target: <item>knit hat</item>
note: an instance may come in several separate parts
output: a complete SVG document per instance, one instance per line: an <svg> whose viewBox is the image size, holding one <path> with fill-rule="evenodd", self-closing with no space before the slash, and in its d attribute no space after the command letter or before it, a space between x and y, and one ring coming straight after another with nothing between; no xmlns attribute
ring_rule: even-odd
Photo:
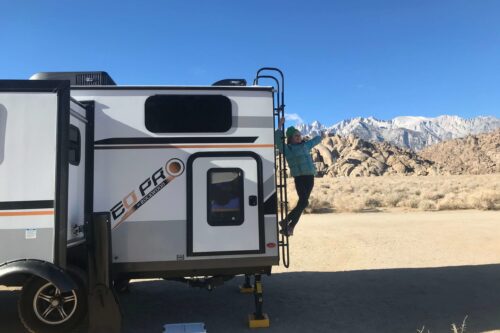
<svg viewBox="0 0 500 333"><path fill-rule="evenodd" d="M287 138L293 136L298 130L293 126L291 126L287 128L286 132L286 136Z"/></svg>

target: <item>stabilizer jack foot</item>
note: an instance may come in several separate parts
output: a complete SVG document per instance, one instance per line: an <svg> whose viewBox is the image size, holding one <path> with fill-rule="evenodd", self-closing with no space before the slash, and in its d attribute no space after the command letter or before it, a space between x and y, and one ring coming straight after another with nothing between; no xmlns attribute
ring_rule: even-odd
<svg viewBox="0 0 500 333"><path fill-rule="evenodd" d="M243 286L245 285L240 285L239 287L240 293L245 294L252 294L254 293L254 289L253 286L247 287Z"/></svg>
<svg viewBox="0 0 500 333"><path fill-rule="evenodd" d="M269 318L267 314L263 313L261 319L257 319L255 318L255 314L252 314L248 315L248 320L249 328L269 328L270 326L270 322Z"/></svg>

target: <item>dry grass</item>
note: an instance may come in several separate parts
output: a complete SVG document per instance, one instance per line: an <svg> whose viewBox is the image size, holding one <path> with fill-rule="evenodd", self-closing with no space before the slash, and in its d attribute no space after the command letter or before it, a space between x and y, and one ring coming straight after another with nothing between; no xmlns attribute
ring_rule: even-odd
<svg viewBox="0 0 500 333"><path fill-rule="evenodd" d="M491 174L487 175L420 176L396 176L345 178L316 178L314 187L306 213L317 213L333 211L340 212L356 212L399 209L430 211L464 209L500 210L500 174ZM294 207L297 197L292 178L289 182L288 195L290 207Z"/></svg>

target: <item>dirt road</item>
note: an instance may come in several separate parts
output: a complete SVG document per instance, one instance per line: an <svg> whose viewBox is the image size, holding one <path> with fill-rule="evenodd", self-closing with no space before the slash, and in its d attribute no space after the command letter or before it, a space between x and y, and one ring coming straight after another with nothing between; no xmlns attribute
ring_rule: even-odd
<svg viewBox="0 0 500 333"><path fill-rule="evenodd" d="M272 276L264 278L265 308L271 319L271 327L264 332L414 332L424 326L432 332L450 332L450 323L461 323L467 314L468 332L483 332L500 331L500 212L453 211L432 213L418 212L305 215L291 240L291 269L278 268ZM245 315L253 311L253 298L249 295L239 295L237 288L242 278L237 278L212 292L188 288L181 284L156 280L134 283L130 294L120 296L124 315L124 332L162 332L162 324L178 322L206 322L207 332L251 332L246 328ZM15 306L17 293L0 289L0 332L23 332L17 318Z"/></svg>

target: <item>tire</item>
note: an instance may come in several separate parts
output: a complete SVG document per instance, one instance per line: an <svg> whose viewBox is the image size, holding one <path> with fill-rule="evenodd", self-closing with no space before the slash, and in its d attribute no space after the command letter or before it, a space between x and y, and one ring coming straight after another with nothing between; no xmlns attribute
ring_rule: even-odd
<svg viewBox="0 0 500 333"><path fill-rule="evenodd" d="M27 330L32 333L43 333L68 332L80 324L83 320L87 312L87 298L85 290L82 283L79 279L75 279L79 288L66 293L62 293L51 283L39 277L33 276L24 285L18 304L18 313L21 321Z"/></svg>

